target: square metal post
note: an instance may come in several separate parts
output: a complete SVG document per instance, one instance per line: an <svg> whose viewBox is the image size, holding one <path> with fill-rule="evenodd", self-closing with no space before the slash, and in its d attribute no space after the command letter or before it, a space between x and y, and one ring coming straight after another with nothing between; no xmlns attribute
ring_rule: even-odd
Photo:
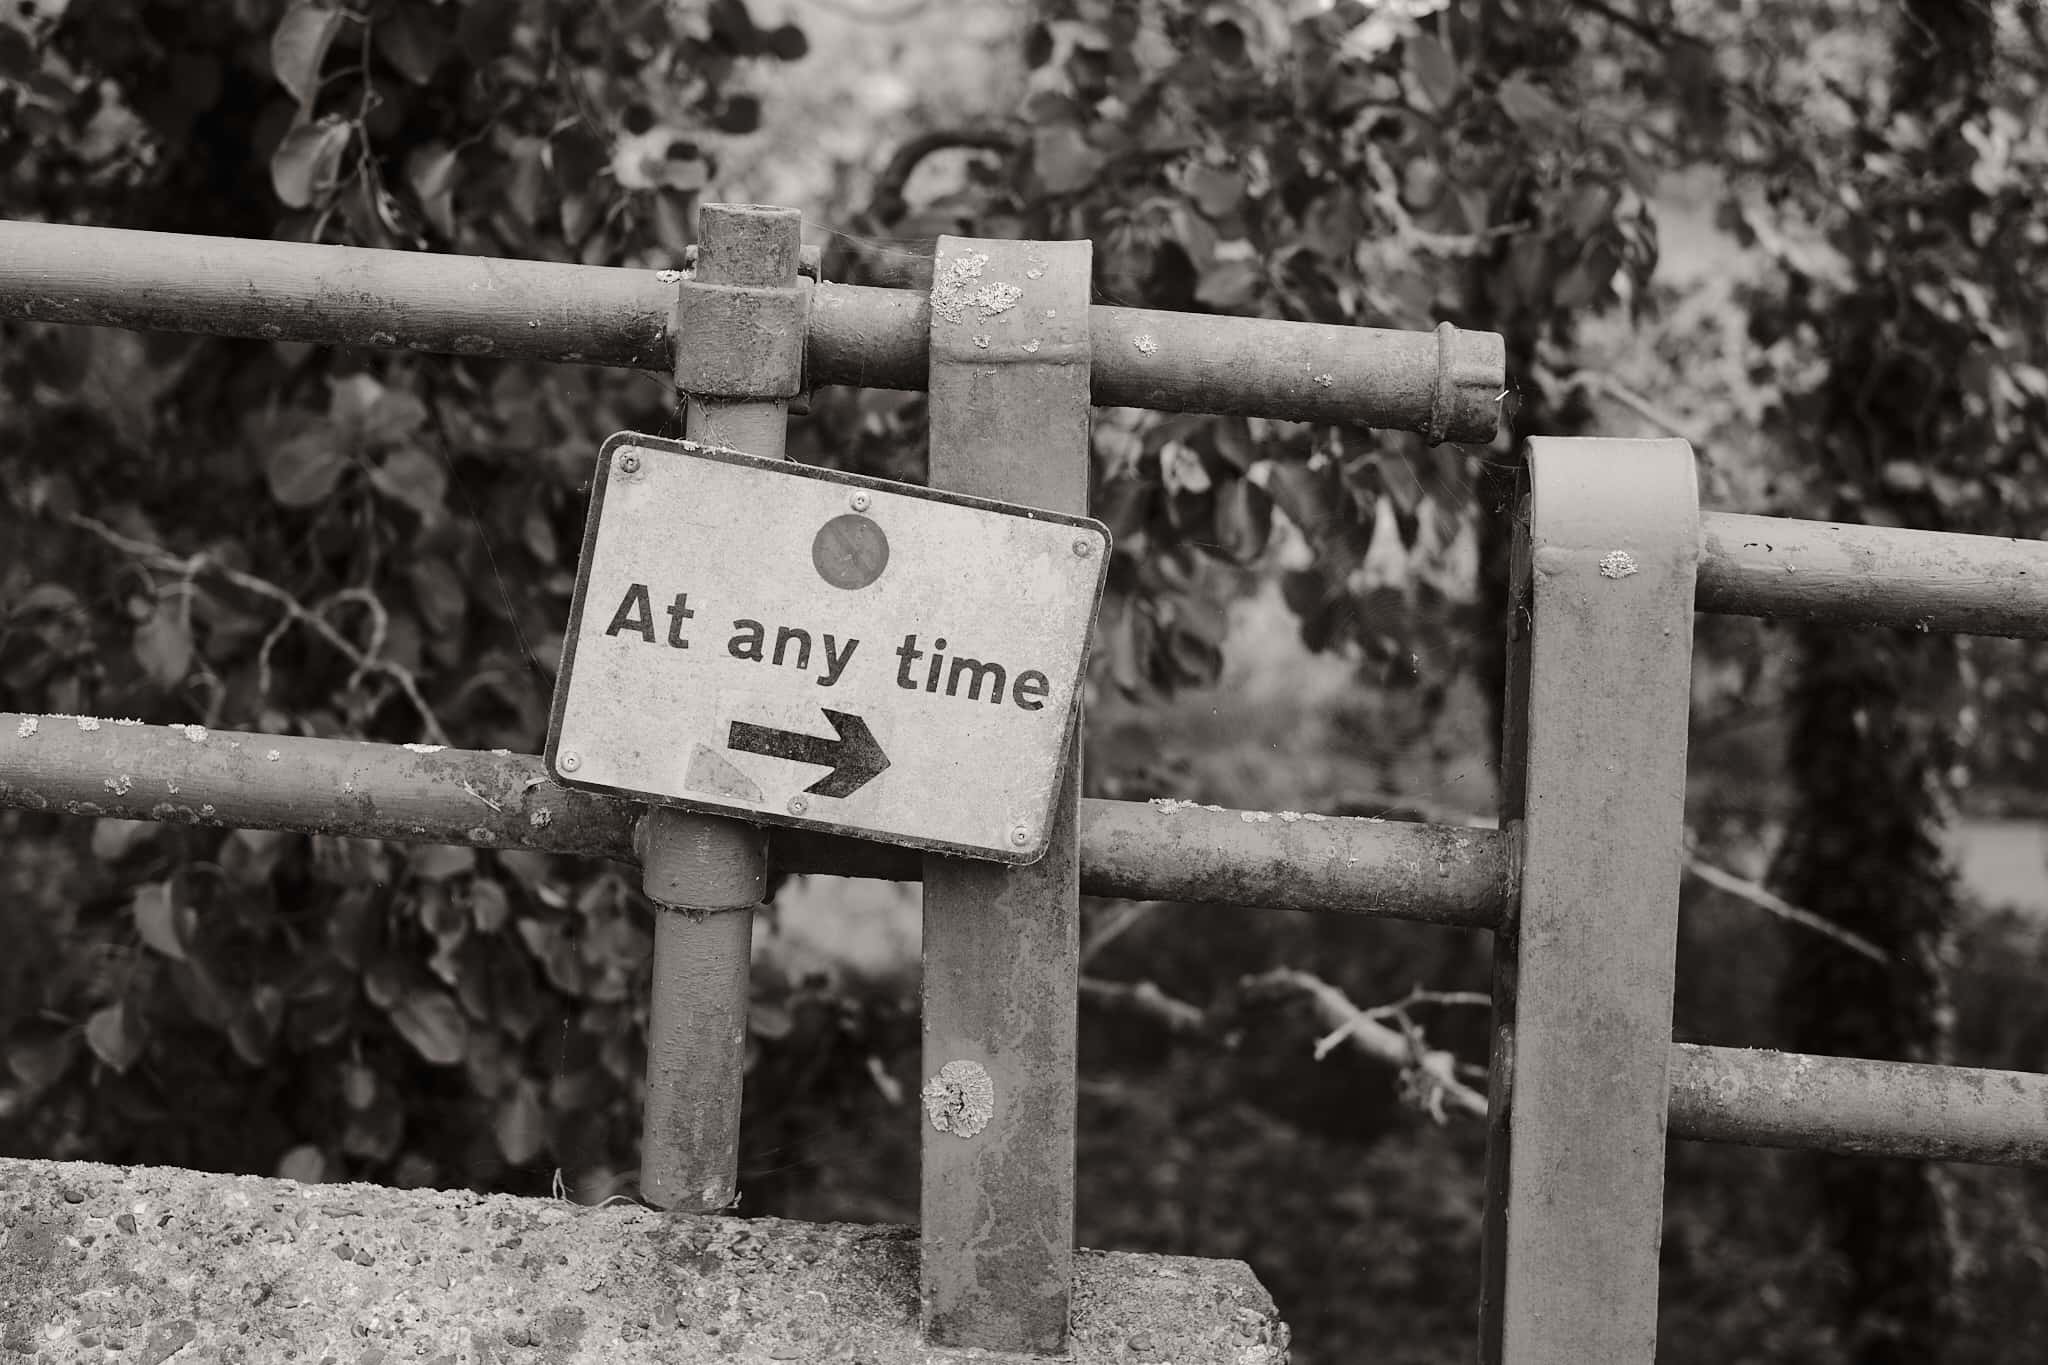
<svg viewBox="0 0 2048 1365"><path fill-rule="evenodd" d="M1691 447L1676 440L1533 439L1528 491L1515 546L1502 819L1521 847L1520 903L1498 938L1480 1358L1489 1365L1650 1365L1655 1351L1678 892L1681 872L1694 590L1700 538Z"/></svg>
<svg viewBox="0 0 2048 1365"><path fill-rule="evenodd" d="M946 857L926 857L924 875L924 1061L926 1113L922 1171L922 1318L927 1341L936 1346L1057 1355L1066 1344L1072 1281L1076 1030L1079 935L1077 829L1078 747L1070 755L1042 861L1016 868ZM1086 512L1089 482L1091 244L1010 242L941 237L931 298L930 475L932 486L1063 512Z"/></svg>

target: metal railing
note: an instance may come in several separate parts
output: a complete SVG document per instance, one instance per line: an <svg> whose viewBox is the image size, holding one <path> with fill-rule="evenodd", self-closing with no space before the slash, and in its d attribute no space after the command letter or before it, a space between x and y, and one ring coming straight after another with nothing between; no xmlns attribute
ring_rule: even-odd
<svg viewBox="0 0 2048 1365"><path fill-rule="evenodd" d="M1653 1351L1664 1137L2048 1168L2048 1076L1681 1045L1670 1042L1691 616L1697 610L2048 639L2048 544L1698 512L1690 451L1680 442L1536 441L1517 559L1503 819L1498 830L1080 799L1046 870L971 868L889 845L660 811L555 785L537 756L166 727L113 718L0 715L0 805L70 814L558 852L639 863L656 902L726 912L717 943L683 927L658 952L647 1140L654 1203L711 1210L728 1202L739 1073L660 1029L662 1002L729 1020L745 1008L744 949L730 918L755 902L765 868L926 882L943 955L999 952L1000 921L958 929L960 906L1016 897L1047 924L1070 925L1076 893L1381 915L1497 932L1483 1356L1497 1362L1647 1361ZM683 272L621 270L0 222L0 317L648 368L685 376L694 339L676 331ZM1500 338L1448 328L1415 334L1091 307L1080 374L1032 371L1021 385L1075 385L1059 399L1397 427L1452 440L1490 440L1503 379ZM1031 1077L1066 1094L983 1136L926 1133L926 1330L935 1344L1057 1351L1071 1263L1072 1056ZM799 280L791 216L711 207L697 273L803 292L802 335L753 339L762 349L799 347L805 382L933 389L938 410L952 381L923 295ZM720 396L683 392L779 455L782 395ZM1072 1032L1074 954L1056 952L1021 969L1043 1019ZM1026 458L991 495L1071 501L1079 467ZM972 975L956 965L927 981L927 1009L955 1034L987 1027L959 997ZM960 1229L1016 1220L1044 1237L962 1242ZM933 483L976 479L940 461ZM662 917L665 925L718 924L715 915Z"/></svg>

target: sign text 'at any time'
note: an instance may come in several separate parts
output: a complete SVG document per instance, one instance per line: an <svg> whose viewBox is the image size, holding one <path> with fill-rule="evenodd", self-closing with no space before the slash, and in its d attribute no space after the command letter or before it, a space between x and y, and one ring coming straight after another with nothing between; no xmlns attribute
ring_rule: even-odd
<svg viewBox="0 0 2048 1365"><path fill-rule="evenodd" d="M1107 530L1092 521L646 437L621 435L608 442L600 465L550 733L549 764L562 783L770 823L826 828L941 851L1027 863L1043 851L1108 552Z"/></svg>

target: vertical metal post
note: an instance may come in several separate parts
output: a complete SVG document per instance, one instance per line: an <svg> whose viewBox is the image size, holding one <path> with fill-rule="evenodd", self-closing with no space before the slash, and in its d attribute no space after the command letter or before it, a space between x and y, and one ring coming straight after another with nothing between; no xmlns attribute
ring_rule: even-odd
<svg viewBox="0 0 2048 1365"><path fill-rule="evenodd" d="M926 857L924 875L924 1073L932 1121L925 1128L922 1167L922 1317L926 1341L933 1346L1056 1355L1065 1349L1072 1282L1078 908L1077 807L1079 752L1071 749L1044 859L1021 869L944 857ZM935 266L930 333L930 480L938 487L1065 512L1085 512L1089 486L1090 244L980 241L941 237Z"/></svg>
<svg viewBox="0 0 2048 1365"><path fill-rule="evenodd" d="M1695 578L1699 539L1692 451L1683 441L1532 440L1528 496L1515 553L1502 823L1522 845L1520 904L1497 942L1492 1101L1480 1358L1489 1365L1649 1365L1654 1356Z"/></svg>
<svg viewBox="0 0 2048 1365"><path fill-rule="evenodd" d="M737 1153L749 994L749 965L753 909L765 896L767 860L766 830L740 821L659 808L649 810L638 834L645 892L658 905L640 1177L642 1197L657 1207L704 1213L729 1207L737 1195ZM713 285L795 287L799 268L801 219L796 209L714 204L701 209L695 280ZM688 438L778 459L784 455L789 399L686 394ZM801 358L807 337L758 328L734 328L727 335L679 336L679 346L717 349L725 366L753 372L789 371L791 353Z"/></svg>

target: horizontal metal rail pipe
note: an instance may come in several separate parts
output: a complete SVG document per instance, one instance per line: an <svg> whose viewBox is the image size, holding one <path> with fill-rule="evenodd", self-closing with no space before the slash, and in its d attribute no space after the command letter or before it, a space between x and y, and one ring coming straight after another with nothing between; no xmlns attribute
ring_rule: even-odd
<svg viewBox="0 0 2048 1365"><path fill-rule="evenodd" d="M533 755L219 731L99 718L0 714L0 806L104 817L542 851L636 861L633 836L643 805L561 788ZM1508 838L1494 830L1279 812L1244 812L1177 802L1090 801L1081 803L1081 890L1094 895L1380 915L1458 927L1493 928L1514 898ZM778 830L771 832L771 863L784 871L920 881L922 864L917 851L862 840Z"/></svg>
<svg viewBox="0 0 2048 1365"><path fill-rule="evenodd" d="M1672 1054L1669 1129L1671 1136L1701 1141L1867 1155L2048 1168L2048 1075L1679 1044Z"/></svg>
<svg viewBox="0 0 2048 1365"><path fill-rule="evenodd" d="M1852 525L1725 513L1702 513L1696 603L1700 611L2032 639L2048 639L2048 542L1887 527Z"/></svg>
<svg viewBox="0 0 2048 1365"><path fill-rule="evenodd" d="M0 221L0 318L668 370L673 364L671 327L680 275L673 272L7 221ZM1095 403L1414 430L1441 440L1484 443L1494 438L1505 388L1505 350L1501 336L1444 325L1428 333L1095 306L1090 309ZM807 371L811 383L922 390L927 384L929 303L923 292L820 283L813 292Z"/></svg>

